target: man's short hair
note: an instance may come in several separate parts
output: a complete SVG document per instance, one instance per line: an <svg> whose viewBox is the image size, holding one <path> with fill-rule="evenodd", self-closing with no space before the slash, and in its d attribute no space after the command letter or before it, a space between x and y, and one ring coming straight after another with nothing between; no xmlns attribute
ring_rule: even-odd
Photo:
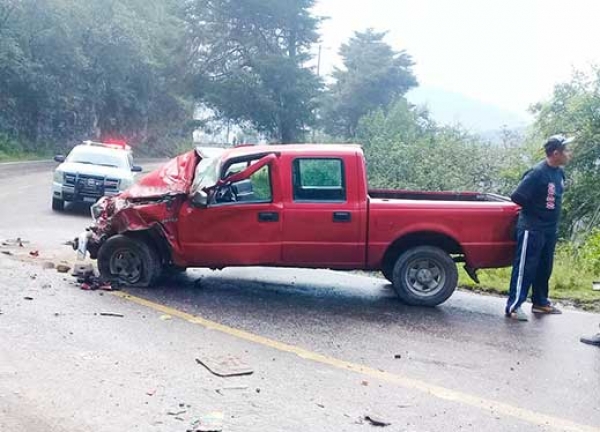
<svg viewBox="0 0 600 432"><path fill-rule="evenodd" d="M549 137L544 146L545 152L547 156L552 155L554 151L560 151L560 152L564 151L567 145L573 141L573 138L568 138L563 135L554 135Z"/></svg>

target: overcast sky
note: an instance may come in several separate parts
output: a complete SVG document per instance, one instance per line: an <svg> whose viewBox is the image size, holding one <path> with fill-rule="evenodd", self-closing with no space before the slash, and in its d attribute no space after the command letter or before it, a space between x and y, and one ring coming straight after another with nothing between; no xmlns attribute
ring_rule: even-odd
<svg viewBox="0 0 600 432"><path fill-rule="evenodd" d="M372 27L378 30L390 30L386 40L397 50L405 49L414 58L416 75L422 85L460 93L517 113L524 113L529 105L549 96L555 84L569 79L574 69L589 69L591 64L600 64L600 0L317 0L315 14L331 17L321 25L322 45L321 74L328 74L333 66L341 64L336 50L356 31Z"/></svg>

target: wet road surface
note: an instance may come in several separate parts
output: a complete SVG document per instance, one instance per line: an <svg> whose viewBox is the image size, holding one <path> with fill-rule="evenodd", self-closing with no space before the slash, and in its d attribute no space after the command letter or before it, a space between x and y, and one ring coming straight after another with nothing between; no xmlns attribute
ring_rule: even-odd
<svg viewBox="0 0 600 432"><path fill-rule="evenodd" d="M600 349L579 343L580 335L597 332L600 315L571 310L560 316L533 317L529 323L509 322L502 317L503 299L459 292L443 305L433 309L402 306L386 280L363 275L322 270L248 268L217 270L191 270L152 289L112 293L80 291L69 276L42 269L35 261L57 256L72 258L72 252L60 244L78 234L90 221L87 208L75 208L59 214L50 211L50 169L39 172L0 175L0 240L19 236L32 242L16 254L39 248L41 258L24 261L0 254L0 430L111 431L134 430L185 431L198 417L216 411L224 414L223 431L368 430L374 428L364 416L378 416L392 424L382 430L401 431L435 431L600 430ZM254 375L220 379L195 362L196 358L233 356L254 368ZM124 317L102 316L101 312L120 313Z"/></svg>

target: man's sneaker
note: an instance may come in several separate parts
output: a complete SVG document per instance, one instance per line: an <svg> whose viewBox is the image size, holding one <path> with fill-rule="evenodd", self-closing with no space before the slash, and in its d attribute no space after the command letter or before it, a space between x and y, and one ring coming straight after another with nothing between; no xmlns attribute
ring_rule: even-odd
<svg viewBox="0 0 600 432"><path fill-rule="evenodd" d="M532 307L532 311L533 313L544 314L562 314L562 311L551 304L550 304L542 306L543 305L533 305Z"/></svg>
<svg viewBox="0 0 600 432"><path fill-rule="evenodd" d="M507 313L504 315L508 318L519 321L528 321L528 317L526 313L520 308L516 308L513 312Z"/></svg>
<svg viewBox="0 0 600 432"><path fill-rule="evenodd" d="M580 340L583 343L598 346L600 346L600 333L596 334L596 335L588 337L581 337Z"/></svg>

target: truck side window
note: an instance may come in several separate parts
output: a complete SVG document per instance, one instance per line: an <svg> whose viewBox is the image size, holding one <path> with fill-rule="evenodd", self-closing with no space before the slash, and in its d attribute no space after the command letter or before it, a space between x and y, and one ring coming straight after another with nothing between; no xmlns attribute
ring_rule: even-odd
<svg viewBox="0 0 600 432"><path fill-rule="evenodd" d="M322 202L323 201L338 202L346 200L346 190L344 170L344 165L342 159L332 158L298 158L293 161L293 197L294 201Z"/></svg>

